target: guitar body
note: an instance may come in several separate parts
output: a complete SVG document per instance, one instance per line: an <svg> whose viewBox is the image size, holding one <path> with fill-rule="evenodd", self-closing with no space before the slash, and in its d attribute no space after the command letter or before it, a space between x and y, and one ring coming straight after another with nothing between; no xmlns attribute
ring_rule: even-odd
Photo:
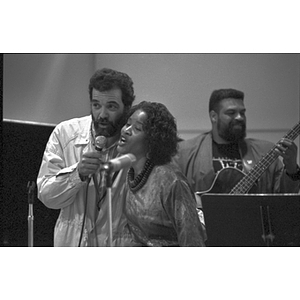
<svg viewBox="0 0 300 300"><path fill-rule="evenodd" d="M206 191L198 193L201 195L205 193L223 193L228 194L232 193L231 190L247 175L238 169L230 167L228 167L219 171L216 176L214 180L210 189ZM255 184L249 191L249 193L256 193L257 187Z"/></svg>

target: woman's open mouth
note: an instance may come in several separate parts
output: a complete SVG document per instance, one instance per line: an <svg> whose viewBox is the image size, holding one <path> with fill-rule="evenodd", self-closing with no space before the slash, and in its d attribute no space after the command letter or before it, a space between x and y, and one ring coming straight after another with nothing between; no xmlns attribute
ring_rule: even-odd
<svg viewBox="0 0 300 300"><path fill-rule="evenodd" d="M126 144L126 138L125 140L124 136L121 136L120 140L119 141L119 145L121 146L125 144Z"/></svg>

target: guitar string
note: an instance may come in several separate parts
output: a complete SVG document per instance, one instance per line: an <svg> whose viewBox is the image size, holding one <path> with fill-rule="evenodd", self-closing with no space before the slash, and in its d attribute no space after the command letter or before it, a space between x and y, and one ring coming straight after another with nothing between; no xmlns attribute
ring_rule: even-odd
<svg viewBox="0 0 300 300"><path fill-rule="evenodd" d="M240 193L245 193L251 188L252 184L256 181L258 177L264 173L268 166L274 162L278 156L278 154L274 151L276 147L275 145L258 163L255 167L251 169L247 175L234 187L230 193L231 194L239 192ZM298 135L300 131L300 122L296 125L295 125L293 129L284 136L284 138L288 138L294 140Z"/></svg>

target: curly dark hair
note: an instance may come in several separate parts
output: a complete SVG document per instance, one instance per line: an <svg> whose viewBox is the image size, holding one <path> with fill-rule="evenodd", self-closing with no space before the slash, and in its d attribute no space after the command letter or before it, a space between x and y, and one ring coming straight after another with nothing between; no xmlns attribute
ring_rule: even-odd
<svg viewBox="0 0 300 300"><path fill-rule="evenodd" d="M147 114L147 118L143 125L143 129L145 133L146 142L149 150L148 155L149 158L154 165L162 165L170 162L173 156L177 153L178 149L178 143L179 139L177 133L177 129L176 120L166 107L166 106L160 103L144 101L136 105L131 108L128 114L128 119L136 110L142 110Z"/></svg>
<svg viewBox="0 0 300 300"><path fill-rule="evenodd" d="M209 112L213 110L216 112L219 112L219 103L224 99L232 98L235 99L239 99L244 100L244 93L241 91L233 89L221 89L217 90L214 90L211 95L210 97L209 104Z"/></svg>
<svg viewBox="0 0 300 300"><path fill-rule="evenodd" d="M101 92L110 90L116 87L120 88L122 92L122 100L125 107L130 108L135 98L133 84L132 80L127 74L107 68L102 68L104 69L97 70L91 78L90 80L89 87L88 86L89 92L90 100L92 100L92 92L93 88Z"/></svg>

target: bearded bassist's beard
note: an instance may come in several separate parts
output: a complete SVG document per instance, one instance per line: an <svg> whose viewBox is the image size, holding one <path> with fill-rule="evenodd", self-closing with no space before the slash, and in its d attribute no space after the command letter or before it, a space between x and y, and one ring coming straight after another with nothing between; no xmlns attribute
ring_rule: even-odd
<svg viewBox="0 0 300 300"><path fill-rule="evenodd" d="M232 120L227 126L223 123L218 122L217 126L218 130L218 133L220 137L229 142L238 142L244 140L246 136L246 125L244 121L238 121ZM236 125L240 125L240 127L235 127Z"/></svg>

